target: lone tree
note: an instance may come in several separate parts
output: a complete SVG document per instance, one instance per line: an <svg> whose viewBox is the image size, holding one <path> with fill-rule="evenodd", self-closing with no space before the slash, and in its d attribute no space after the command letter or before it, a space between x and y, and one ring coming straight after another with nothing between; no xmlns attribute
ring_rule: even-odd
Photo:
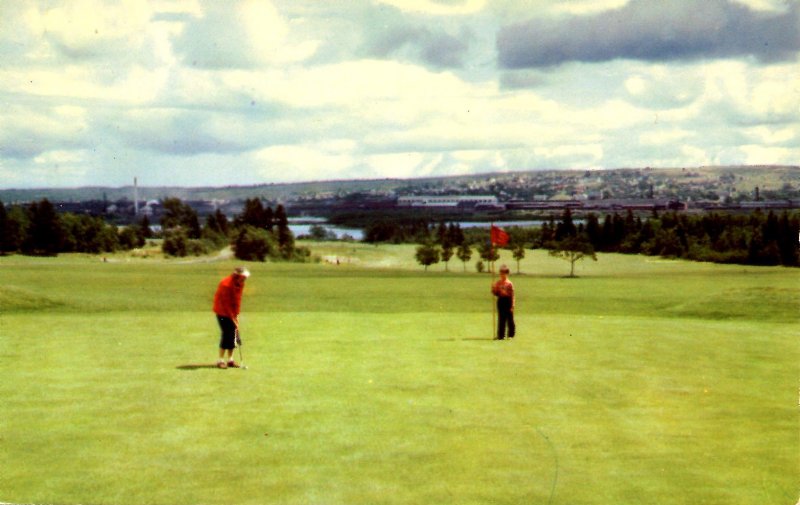
<svg viewBox="0 0 800 505"><path fill-rule="evenodd" d="M457 257L463 262L464 272L466 272L466 265L470 260L472 256L472 251L469 245L465 242L458 246L456 253Z"/></svg>
<svg viewBox="0 0 800 505"><path fill-rule="evenodd" d="M592 260L597 261L596 254L592 245L586 237L582 235L575 236L570 236L562 240L552 244L553 248L549 251L549 255L563 259L570 262L571 268L569 277L572 278L576 277L574 273L575 263L589 256Z"/></svg>
<svg viewBox="0 0 800 505"><path fill-rule="evenodd" d="M434 243L424 243L417 247L415 256L417 261L424 266L426 272L429 265L437 263L440 261L440 250Z"/></svg>
<svg viewBox="0 0 800 505"><path fill-rule="evenodd" d="M525 251L524 244L520 243L516 243L512 248L512 252L513 256L517 263L517 273L520 274L520 262L525 256Z"/></svg>
<svg viewBox="0 0 800 505"><path fill-rule="evenodd" d="M453 246L449 242L445 242L442 246L441 252L440 253L441 257L441 261L445 262L445 270L449 272L448 264L454 253Z"/></svg>

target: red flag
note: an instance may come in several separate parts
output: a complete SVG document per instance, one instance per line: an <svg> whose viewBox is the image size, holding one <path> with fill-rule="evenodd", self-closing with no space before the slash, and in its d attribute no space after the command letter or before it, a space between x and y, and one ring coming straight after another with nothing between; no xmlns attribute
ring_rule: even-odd
<svg viewBox="0 0 800 505"><path fill-rule="evenodd" d="M509 237L508 233L501 228L491 225L491 241L492 245L505 246L509 241Z"/></svg>

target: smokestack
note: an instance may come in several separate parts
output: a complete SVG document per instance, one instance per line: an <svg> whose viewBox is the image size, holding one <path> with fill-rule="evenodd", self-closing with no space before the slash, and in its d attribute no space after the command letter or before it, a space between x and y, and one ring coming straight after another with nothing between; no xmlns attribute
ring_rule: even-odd
<svg viewBox="0 0 800 505"><path fill-rule="evenodd" d="M139 212L138 199L139 199L138 194L138 182L136 177L134 177L134 206L135 216L138 216Z"/></svg>

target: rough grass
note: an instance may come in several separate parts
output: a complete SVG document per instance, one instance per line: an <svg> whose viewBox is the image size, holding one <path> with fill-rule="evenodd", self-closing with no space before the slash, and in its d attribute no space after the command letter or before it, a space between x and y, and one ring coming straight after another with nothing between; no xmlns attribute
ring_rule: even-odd
<svg viewBox="0 0 800 505"><path fill-rule="evenodd" d="M451 262L449 274L439 264L426 274L413 261L413 248L317 244L314 253L335 255L347 246L352 261L338 265L251 264L242 317L246 370L213 370L218 329L209 308L214 287L234 264L153 260L100 262L92 258L64 256L56 259L0 258L0 337L4 415L0 417L0 501L24 503L191 504L195 503L386 504L430 503L733 504L794 503L797 495L797 398L800 277L797 270L709 265L610 255L579 266L580 279L565 279L568 263L530 252L517 276L519 338L512 342L491 342L490 276L462 272L460 262Z"/></svg>

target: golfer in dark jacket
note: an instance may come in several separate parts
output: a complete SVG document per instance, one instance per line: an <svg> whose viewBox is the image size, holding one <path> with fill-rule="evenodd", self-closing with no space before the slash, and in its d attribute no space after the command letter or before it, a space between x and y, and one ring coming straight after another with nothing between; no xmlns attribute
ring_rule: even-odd
<svg viewBox="0 0 800 505"><path fill-rule="evenodd" d="M240 312L241 302L245 282L250 274L246 268L237 267L232 274L222 279L217 288L214 298L213 310L216 315L221 331L221 337L219 347L219 356L217 364L218 368L236 367L237 365L233 359L233 352L237 343L238 317ZM227 353L227 361L224 359Z"/></svg>

